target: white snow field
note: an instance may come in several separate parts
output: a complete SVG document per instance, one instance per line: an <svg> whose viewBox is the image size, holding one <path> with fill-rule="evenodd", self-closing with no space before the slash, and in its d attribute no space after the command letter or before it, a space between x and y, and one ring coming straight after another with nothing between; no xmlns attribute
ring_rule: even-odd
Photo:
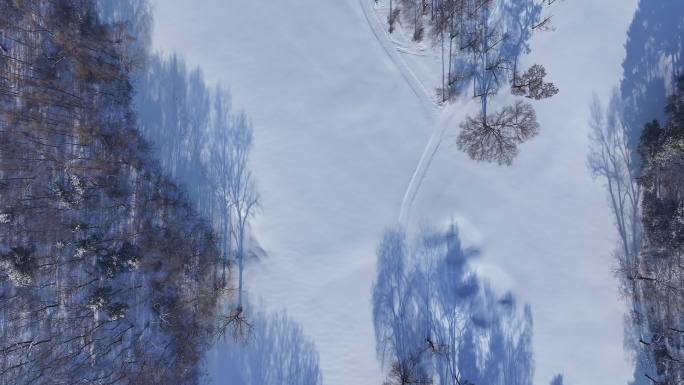
<svg viewBox="0 0 684 385"><path fill-rule="evenodd" d="M417 92L417 88L434 89L420 53L389 41L383 29L372 29L360 0L237 1L233 0L156 0L154 45L160 50L184 54L189 64L201 66L209 82L221 82L232 90L234 104L245 109L255 125L253 164L264 206L254 223L255 234L270 256L248 270L245 277L251 295L272 309L285 308L317 345L326 385L380 385L384 376L375 357L370 295L375 272L375 248L385 228L404 220L414 230L423 224L442 225L453 219L460 224L465 241L484 250L477 269L491 278L496 288L513 290L522 301L532 304L535 326L536 384L547 384L555 373L563 372L567 384L626 384L633 371L622 345L623 307L612 272L615 233L603 188L593 181L586 168L588 103L594 91L605 97L619 80L626 31L636 0L573 0L559 3L554 10L556 30L534 38L530 61L544 64L561 91L555 98L535 104L543 132L523 147L512 168L476 163L457 151L453 145L460 118L468 105L450 106L443 113ZM212 384L231 384L230 379L221 377L220 352L214 352L210 367ZM407 76L406 67L416 76Z"/></svg>

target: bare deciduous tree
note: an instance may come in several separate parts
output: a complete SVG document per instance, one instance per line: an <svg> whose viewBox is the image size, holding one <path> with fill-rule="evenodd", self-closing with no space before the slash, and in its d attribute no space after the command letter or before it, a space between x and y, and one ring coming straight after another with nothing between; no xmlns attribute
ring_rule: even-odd
<svg viewBox="0 0 684 385"><path fill-rule="evenodd" d="M459 149L465 152L472 158L476 160L494 162L510 165L518 152L518 145L538 134L539 130L535 112L531 105L518 101L514 105L505 107L500 111L485 118L483 115L472 117L468 116L461 126L461 131L457 139L457 145Z"/></svg>

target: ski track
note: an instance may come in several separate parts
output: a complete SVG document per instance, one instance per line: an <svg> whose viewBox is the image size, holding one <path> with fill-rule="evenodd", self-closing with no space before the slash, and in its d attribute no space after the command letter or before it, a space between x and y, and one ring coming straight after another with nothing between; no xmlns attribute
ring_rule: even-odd
<svg viewBox="0 0 684 385"><path fill-rule="evenodd" d="M408 83L419 100L425 114L433 124L434 128L418 163L411 177L400 206L399 222L405 229L408 225L410 210L433 159L441 144L446 125L436 124L435 114L442 109L434 102L426 88L396 49L391 40L386 34L382 25L368 0L358 0L364 15L377 41Z"/></svg>

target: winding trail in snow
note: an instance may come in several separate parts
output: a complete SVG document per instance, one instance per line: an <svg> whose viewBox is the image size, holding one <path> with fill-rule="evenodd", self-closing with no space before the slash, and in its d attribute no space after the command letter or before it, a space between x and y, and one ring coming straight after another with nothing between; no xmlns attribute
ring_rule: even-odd
<svg viewBox="0 0 684 385"><path fill-rule="evenodd" d="M432 162L441 144L446 126L437 121L436 117L441 108L433 99L425 86L398 51L391 39L386 33L382 22L378 19L377 14L372 7L370 0L358 0L364 15L376 39L387 55L395 65L412 90L419 100L423 111L432 123L434 128L416 167L410 179L402 200L399 213L399 223L406 228L408 224L411 208Z"/></svg>

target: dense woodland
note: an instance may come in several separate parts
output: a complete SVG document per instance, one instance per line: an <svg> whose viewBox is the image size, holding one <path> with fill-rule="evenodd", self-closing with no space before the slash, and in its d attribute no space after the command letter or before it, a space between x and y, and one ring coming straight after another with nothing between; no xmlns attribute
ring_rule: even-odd
<svg viewBox="0 0 684 385"><path fill-rule="evenodd" d="M2 205L0 305L1 384L76 383L125 384L196 383L200 375L199 363L222 324L218 306L220 296L231 288L218 279L221 268L221 252L210 223L198 216L183 192L163 172L150 156L149 146L136 129L129 72L136 63L126 60L125 25L101 23L92 1L1 1L0 6L1 79L2 100L0 159Z"/></svg>
<svg viewBox="0 0 684 385"><path fill-rule="evenodd" d="M388 26L390 34L398 27L410 30L413 40L420 41L427 39L438 49L441 56L441 85L436 89L440 104L469 96L479 101L479 112L473 116L469 116L461 123L457 141L457 147L475 160L511 165L519 150L519 145L539 134L539 126L534 108L530 101L537 101L554 96L559 90L553 83L545 81L546 71L542 65L536 64L522 69L522 57L531 53L530 40L534 33L552 29L551 18L547 10L556 0L389 0ZM518 97L514 102L500 106L500 102L494 104L496 95L505 89L512 95Z"/></svg>
<svg viewBox="0 0 684 385"><path fill-rule="evenodd" d="M512 293L497 294L490 287L488 282L477 276L468 262L479 254L477 250L463 247L456 226L452 225L446 234L439 231L425 231L414 243L407 240L403 230L390 230L384 236L377 250L377 277L373 290L373 313L378 357L389 372L385 385L434 384L452 385L473 384L500 384L531 385L533 380L534 364L532 345L533 321L531 307L525 306L521 312ZM562 376L558 375L553 384L562 384Z"/></svg>

